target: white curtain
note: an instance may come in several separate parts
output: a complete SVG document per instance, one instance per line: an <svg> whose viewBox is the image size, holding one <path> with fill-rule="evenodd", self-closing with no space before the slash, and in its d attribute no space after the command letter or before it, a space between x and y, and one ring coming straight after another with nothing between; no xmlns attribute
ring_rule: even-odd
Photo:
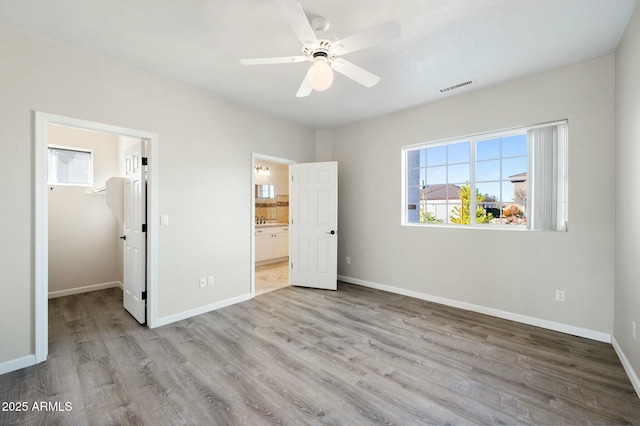
<svg viewBox="0 0 640 426"><path fill-rule="evenodd" d="M564 193L564 137L560 137L563 129L558 125L547 126L535 128L528 131L529 163L529 207L527 225L529 229L548 231L565 230Z"/></svg>

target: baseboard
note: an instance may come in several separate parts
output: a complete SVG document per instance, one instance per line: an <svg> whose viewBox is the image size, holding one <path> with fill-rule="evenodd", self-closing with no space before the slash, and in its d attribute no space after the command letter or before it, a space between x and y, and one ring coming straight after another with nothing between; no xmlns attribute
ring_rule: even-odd
<svg viewBox="0 0 640 426"><path fill-rule="evenodd" d="M637 395L640 399L640 379L638 375L634 370L621 348L614 336L612 338L612 344L626 372L629 377Z"/></svg>
<svg viewBox="0 0 640 426"><path fill-rule="evenodd" d="M611 334L560 323L500 310L440 297L387 285L372 282L345 276L338 276L338 280L345 282L398 294L470 311L518 322L543 328L607 343L611 343L612 339Z"/></svg>
<svg viewBox="0 0 640 426"><path fill-rule="evenodd" d="M113 281L115 282L110 282L86 286L63 290L56 291L52 291L47 294L49 299L66 296L83 293L111 288L118 287L122 290L124 288L122 283L119 281Z"/></svg>
<svg viewBox="0 0 640 426"><path fill-rule="evenodd" d="M176 314L160 318L157 319L156 327L163 326L178 321L196 316L232 305L245 301L250 300L252 297L250 293L243 295L211 304L190 310Z"/></svg>
<svg viewBox="0 0 640 426"><path fill-rule="evenodd" d="M35 365L35 355L32 354L19 358L2 363L0 363L0 375L14 371L34 365Z"/></svg>

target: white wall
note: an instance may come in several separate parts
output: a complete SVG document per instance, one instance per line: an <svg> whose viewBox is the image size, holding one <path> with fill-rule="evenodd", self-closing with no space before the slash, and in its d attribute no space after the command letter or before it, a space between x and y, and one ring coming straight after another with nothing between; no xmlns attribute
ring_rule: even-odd
<svg viewBox="0 0 640 426"><path fill-rule="evenodd" d="M250 293L250 252L252 151L302 161L312 161L315 155L315 131L271 117L206 93L33 35L0 25L0 54L3 64L0 70L0 153L4 165L0 169L0 188L3 198L0 220L3 238L0 244L0 365L34 353L34 278L33 215L34 111L41 111L150 132L158 134L159 212L170 217L170 225L159 229L158 311L160 319ZM200 289L197 278L214 274L216 286Z"/></svg>
<svg viewBox="0 0 640 426"><path fill-rule="evenodd" d="M614 55L609 56L446 99L392 115L335 130L333 134L333 154L339 165L340 180L339 193L339 275L371 283L393 286L404 291L410 291L592 331L599 335L613 332L614 206L614 151L615 147L614 108ZM401 226L401 147L405 145L552 121L569 119L569 231L565 233L508 231ZM555 302L555 289L566 290L566 303ZM346 265L345 256L351 257L351 265Z"/></svg>
<svg viewBox="0 0 640 426"><path fill-rule="evenodd" d="M640 385L638 378L640 374L640 282L638 264L640 257L640 222L638 218L640 207L640 169L639 165L640 151L640 7L636 7L624 34L616 54L616 196L617 203L616 214L616 243L614 336L634 371L636 379L636 390ZM636 341L632 338L632 320L637 324L637 334Z"/></svg>
<svg viewBox="0 0 640 426"><path fill-rule="evenodd" d="M122 281L119 266L121 255L118 233L118 221L107 205L105 193L92 194L91 188L66 186L51 186L48 192L49 206L49 293L56 292ZM118 174L119 161L118 156L119 141L118 136L61 126L52 125L48 126L48 143L58 145L92 149L94 164L94 187L104 185L107 179Z"/></svg>
<svg viewBox="0 0 640 426"><path fill-rule="evenodd" d="M318 129L316 132L316 161L332 161L333 154L332 153L332 130L322 130Z"/></svg>

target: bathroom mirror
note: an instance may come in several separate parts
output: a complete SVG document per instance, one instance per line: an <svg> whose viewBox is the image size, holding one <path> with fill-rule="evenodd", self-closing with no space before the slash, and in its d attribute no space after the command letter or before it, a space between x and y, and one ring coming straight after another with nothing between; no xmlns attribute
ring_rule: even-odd
<svg viewBox="0 0 640 426"><path fill-rule="evenodd" d="M277 217L277 205L275 193L275 186L266 184L255 184L255 211L258 219L268 221L276 221Z"/></svg>
<svg viewBox="0 0 640 426"><path fill-rule="evenodd" d="M258 199L275 199L275 186L273 185L268 185L256 184L255 187L255 198Z"/></svg>

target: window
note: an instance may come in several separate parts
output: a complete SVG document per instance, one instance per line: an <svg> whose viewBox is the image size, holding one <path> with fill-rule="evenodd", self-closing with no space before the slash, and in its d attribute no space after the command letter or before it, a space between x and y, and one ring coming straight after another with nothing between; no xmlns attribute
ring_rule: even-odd
<svg viewBox="0 0 640 426"><path fill-rule="evenodd" d="M48 145L48 185L93 186L93 153L91 150L67 147Z"/></svg>
<svg viewBox="0 0 640 426"><path fill-rule="evenodd" d="M564 230L566 226L566 139L567 125L564 121L544 125L423 144L403 148L404 173L403 224L418 224L541 230Z"/></svg>

